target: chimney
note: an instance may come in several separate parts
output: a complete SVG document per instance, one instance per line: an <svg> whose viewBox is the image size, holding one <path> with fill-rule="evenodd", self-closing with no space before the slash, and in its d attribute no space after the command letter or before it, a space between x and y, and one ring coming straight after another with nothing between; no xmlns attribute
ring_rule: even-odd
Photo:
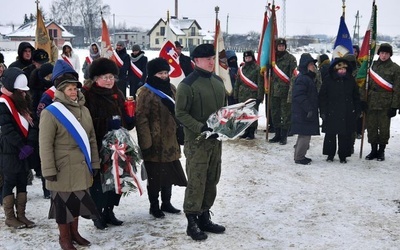
<svg viewBox="0 0 400 250"><path fill-rule="evenodd" d="M175 0L175 15L178 20L178 0Z"/></svg>

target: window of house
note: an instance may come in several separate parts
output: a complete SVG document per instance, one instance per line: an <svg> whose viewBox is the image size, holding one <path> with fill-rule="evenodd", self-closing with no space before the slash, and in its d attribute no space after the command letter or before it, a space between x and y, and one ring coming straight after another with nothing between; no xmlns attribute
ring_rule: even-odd
<svg viewBox="0 0 400 250"><path fill-rule="evenodd" d="M49 29L49 36L52 36L54 38L58 38L58 30L56 29Z"/></svg>
<svg viewBox="0 0 400 250"><path fill-rule="evenodd" d="M191 29L191 36L196 36L196 29L197 28L193 27Z"/></svg>
<svg viewBox="0 0 400 250"><path fill-rule="evenodd" d="M160 27L160 36L164 36L165 34L165 27Z"/></svg>
<svg viewBox="0 0 400 250"><path fill-rule="evenodd" d="M160 43L158 38L155 39L155 44L158 44L156 45L160 44Z"/></svg>

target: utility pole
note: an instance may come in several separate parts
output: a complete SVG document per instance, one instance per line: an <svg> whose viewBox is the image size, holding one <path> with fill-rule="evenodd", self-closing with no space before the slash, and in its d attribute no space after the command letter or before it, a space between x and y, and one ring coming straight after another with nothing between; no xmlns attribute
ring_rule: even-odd
<svg viewBox="0 0 400 250"><path fill-rule="evenodd" d="M356 17L354 28L353 39L352 43L355 45L359 45L359 31L360 27L359 22L360 17L359 12L358 10L357 13L355 17Z"/></svg>
<svg viewBox="0 0 400 250"><path fill-rule="evenodd" d="M175 16L177 20L178 18L178 0L175 0Z"/></svg>
<svg viewBox="0 0 400 250"><path fill-rule="evenodd" d="M229 12L227 15L226 28L226 35L228 35L228 31L229 17Z"/></svg>

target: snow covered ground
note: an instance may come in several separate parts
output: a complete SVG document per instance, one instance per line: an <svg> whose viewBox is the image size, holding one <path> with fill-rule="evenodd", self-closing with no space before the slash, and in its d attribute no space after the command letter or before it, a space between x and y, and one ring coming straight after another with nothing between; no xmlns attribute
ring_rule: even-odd
<svg viewBox="0 0 400 250"><path fill-rule="evenodd" d="M154 219L149 213L149 203L146 194L139 196L136 192L122 199L120 206L115 209L117 217L125 222L121 227L110 226L106 231L96 230L90 220L80 219L80 233L93 243L90 249L319 249L399 249L400 239L400 114L392 119L391 138L386 150L386 160L382 162L364 160L365 155L369 153L370 147L365 139L364 143L363 158L359 159L360 139L355 142L356 153L348 159L348 164L340 164L337 158L331 163L326 162L322 152L323 135L312 137L310 149L307 156L313 159L312 164L307 166L294 164L293 153L296 136L288 138L288 144L284 146L265 142L265 117L261 117L255 141L241 140L223 142L222 174L216 201L212 209L214 215L211 220L226 226L226 232L220 235L210 234L207 240L200 242L193 241L186 234L186 219L184 214L175 215L167 214L164 219ZM4 225L4 211L0 210L0 249L59 249L58 238L58 231L55 221L47 219L49 201L42 198L41 184L39 179L35 179L33 185L28 187L27 216L38 224L36 228L15 230ZM174 186L172 204L181 209L183 201L184 188ZM6 63L10 64L16 56L16 52L6 52ZM78 50L82 64L88 51ZM156 56L157 52L145 52L150 59ZM400 64L400 56L394 56L394 60ZM135 130L131 132L136 140ZM264 110L260 109L260 114L264 115ZM241 53L238 57L241 62Z"/></svg>

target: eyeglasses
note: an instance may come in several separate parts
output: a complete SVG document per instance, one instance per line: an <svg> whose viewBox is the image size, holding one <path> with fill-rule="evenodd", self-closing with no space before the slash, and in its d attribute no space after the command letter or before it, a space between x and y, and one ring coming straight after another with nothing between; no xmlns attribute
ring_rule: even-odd
<svg viewBox="0 0 400 250"><path fill-rule="evenodd" d="M115 80L115 76L113 75L108 75L110 76L104 75L103 75L99 77L100 79L106 81L107 80L111 81Z"/></svg>

